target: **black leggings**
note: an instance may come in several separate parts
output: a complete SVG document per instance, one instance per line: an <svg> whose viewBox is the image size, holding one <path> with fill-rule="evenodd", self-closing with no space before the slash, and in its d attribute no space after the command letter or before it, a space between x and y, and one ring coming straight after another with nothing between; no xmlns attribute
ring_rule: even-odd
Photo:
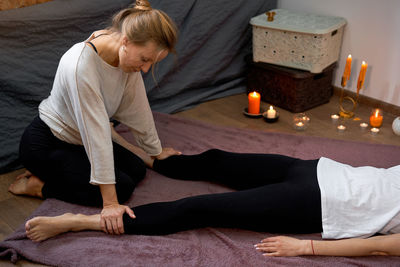
<svg viewBox="0 0 400 267"><path fill-rule="evenodd" d="M125 213L124 218L125 232L129 234L141 234L152 235L167 234L185 230L203 227L220 227L237 228L260 231L287 233L309 233L322 232L321 207L320 191L317 180L316 169L318 160L302 160L280 155L264 154L244 154L232 153L214 149L197 155L189 155L173 156L163 160L154 162L154 170L172 178L187 180L205 180L225 184L239 191L215 194L210 194L184 198L176 201L154 203L133 207L137 219L132 219Z"/></svg>
<svg viewBox="0 0 400 267"><path fill-rule="evenodd" d="M56 198L68 202L84 205L102 206L102 197L98 186L90 184L90 164L87 155L83 146L70 144L62 141L55 137L47 125L37 116L24 132L20 144L20 160L25 167L44 182L42 193L45 198ZM128 200L138 182L144 178L146 171L145 163L138 157L116 143L113 143L113 148L116 182L116 189L119 202L122 203Z"/></svg>

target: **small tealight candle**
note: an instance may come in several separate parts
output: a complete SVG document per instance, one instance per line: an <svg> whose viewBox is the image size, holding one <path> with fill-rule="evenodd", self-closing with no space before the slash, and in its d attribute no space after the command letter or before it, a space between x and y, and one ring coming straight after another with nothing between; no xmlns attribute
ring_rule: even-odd
<svg viewBox="0 0 400 267"><path fill-rule="evenodd" d="M360 128L363 132L364 131L367 129L368 125L367 123L363 122L364 123L360 123Z"/></svg>
<svg viewBox="0 0 400 267"><path fill-rule="evenodd" d="M276 110L272 108L274 107L272 106L270 106L268 111L267 112L267 118L270 119L274 119L276 116Z"/></svg>
<svg viewBox="0 0 400 267"><path fill-rule="evenodd" d="M380 131L379 128L371 128L371 130L370 130L372 135L377 135L379 132Z"/></svg>
<svg viewBox="0 0 400 267"><path fill-rule="evenodd" d="M295 123L295 129L298 130L304 130L305 126L306 125L302 122L299 122Z"/></svg>
<svg viewBox="0 0 400 267"><path fill-rule="evenodd" d="M339 125L337 128L340 133L342 133L346 130L346 126L342 125Z"/></svg>
<svg viewBox="0 0 400 267"><path fill-rule="evenodd" d="M333 123L337 123L337 122L339 119L339 115L335 114L332 114L331 117L331 119Z"/></svg>
<svg viewBox="0 0 400 267"><path fill-rule="evenodd" d="M310 120L310 118L304 113L298 113L293 116L293 128L296 130L304 130L308 127Z"/></svg>

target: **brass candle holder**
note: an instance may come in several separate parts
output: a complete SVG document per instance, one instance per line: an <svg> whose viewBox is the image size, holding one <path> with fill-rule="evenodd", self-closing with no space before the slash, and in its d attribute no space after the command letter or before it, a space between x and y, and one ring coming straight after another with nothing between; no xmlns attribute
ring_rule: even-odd
<svg viewBox="0 0 400 267"><path fill-rule="evenodd" d="M347 59L344 73L342 77L341 84L342 89L339 103L340 105L340 110L339 115L344 118L351 118L354 116L354 112L357 106L359 96L359 92L362 88L364 83L366 70L368 65L364 60L362 63L361 68L357 83L357 91L355 99L352 97L347 95L346 97L344 94L344 89L348 80L349 80L351 71L351 55L349 55ZM352 105L352 109L346 109L344 106L344 101L346 100L350 101Z"/></svg>
<svg viewBox="0 0 400 267"><path fill-rule="evenodd" d="M351 118L354 116L354 112L357 106L359 95L359 90L357 90L356 98L355 99L350 96L346 95L345 97L344 92L344 88L346 84L346 78L342 76L342 80L341 84L342 88L339 102L340 108L340 110L339 115L344 118ZM352 107L351 109L347 109L345 108L343 103L346 100L351 101Z"/></svg>

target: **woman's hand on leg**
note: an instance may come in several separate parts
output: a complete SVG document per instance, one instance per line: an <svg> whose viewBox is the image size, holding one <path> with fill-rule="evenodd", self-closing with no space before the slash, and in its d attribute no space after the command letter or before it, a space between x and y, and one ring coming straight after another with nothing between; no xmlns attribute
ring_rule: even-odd
<svg viewBox="0 0 400 267"><path fill-rule="evenodd" d="M133 212L129 207L124 205L119 205L117 197L116 189L114 184L101 184L99 185L103 200L103 209L100 215L101 219L100 221L101 227L104 232L111 234L124 234L123 219L123 214L126 212L132 219L136 218Z"/></svg>
<svg viewBox="0 0 400 267"><path fill-rule="evenodd" d="M126 213L132 218L136 218L133 211L128 206L117 204L110 204L112 205L107 205L103 207L103 209L101 213L101 222L100 220L102 230L107 233L110 234L115 234L119 235L124 233L123 220L123 214Z"/></svg>

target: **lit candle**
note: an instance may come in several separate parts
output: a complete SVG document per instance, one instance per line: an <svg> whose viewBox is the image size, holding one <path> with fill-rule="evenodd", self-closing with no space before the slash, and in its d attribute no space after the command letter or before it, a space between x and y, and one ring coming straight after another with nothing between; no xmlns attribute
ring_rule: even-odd
<svg viewBox="0 0 400 267"><path fill-rule="evenodd" d="M335 123L338 121L339 117L340 116L336 114L332 114L331 117L332 122Z"/></svg>
<svg viewBox="0 0 400 267"><path fill-rule="evenodd" d="M346 126L342 125L339 125L337 128L339 132L344 132L346 130Z"/></svg>
<svg viewBox="0 0 400 267"><path fill-rule="evenodd" d="M303 123L308 123L310 120L310 118L304 115L302 118L302 120L305 122Z"/></svg>
<svg viewBox="0 0 400 267"><path fill-rule="evenodd" d="M377 135L378 134L380 130L377 128L371 128L371 134L373 135Z"/></svg>
<svg viewBox="0 0 400 267"><path fill-rule="evenodd" d="M301 131L305 129L305 124L301 121L299 122L298 122L294 124L294 128L299 131Z"/></svg>
<svg viewBox="0 0 400 267"><path fill-rule="evenodd" d="M368 65L365 61L362 61L362 63L358 79L357 84L357 94L360 91L364 84L366 72Z"/></svg>
<svg viewBox="0 0 400 267"><path fill-rule="evenodd" d="M380 109L374 109L370 117L370 124L371 126L377 128L375 127L380 127L382 125L383 117L382 113Z"/></svg>
<svg viewBox="0 0 400 267"><path fill-rule="evenodd" d="M276 110L273 109L273 106L270 106L268 111L267 112L267 118L272 119L276 117Z"/></svg>
<svg viewBox="0 0 400 267"><path fill-rule="evenodd" d="M364 131L367 129L368 125L367 123L363 122L364 123L360 123L360 128L363 132Z"/></svg>
<svg viewBox="0 0 400 267"><path fill-rule="evenodd" d="M248 113L253 114L259 114L260 112L260 95L258 92L254 91L248 95Z"/></svg>
<svg viewBox="0 0 400 267"><path fill-rule="evenodd" d="M342 78L342 87L345 87L348 80L349 80L351 72L351 67L352 59L351 55L348 55L347 60L346 58L346 63L344 71Z"/></svg>

